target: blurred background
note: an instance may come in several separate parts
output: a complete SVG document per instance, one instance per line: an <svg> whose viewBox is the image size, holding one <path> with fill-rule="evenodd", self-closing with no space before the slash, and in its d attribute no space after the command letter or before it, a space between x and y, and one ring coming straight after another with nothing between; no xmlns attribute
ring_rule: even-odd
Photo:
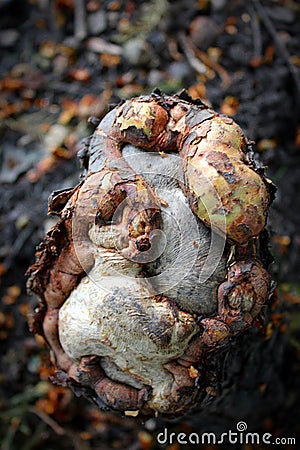
<svg viewBox="0 0 300 450"><path fill-rule="evenodd" d="M103 0L0 0L0 228L1 232L0 253L1 298L0 315L0 450L65 449L87 450L110 449L149 450L158 448L181 449L179 442L158 445L156 437L166 426L170 432L220 433L236 429L237 421L246 421L249 431L271 434L279 438L300 437L300 228L300 130L299 126L300 58L300 2L296 0L159 0L137 1ZM233 118L255 144L256 155L267 168L267 174L278 187L268 226L274 260L271 270L278 287L266 312L266 325L263 331L250 331L232 343L220 369L219 392L211 392L209 400L189 416L166 423L159 417L143 421L101 411L83 399L77 399L71 391L51 384L52 369L47 348L42 339L29 333L28 320L37 300L27 295L25 271L34 260L35 248L54 221L47 213L47 199L52 191L76 185L81 171L76 156L79 141L93 132L86 121L90 115L101 117L122 99L149 93L157 87L169 95L186 88L192 97L199 97L215 109ZM265 448L261 446L236 444L235 448ZM217 448L211 444L202 448Z"/></svg>

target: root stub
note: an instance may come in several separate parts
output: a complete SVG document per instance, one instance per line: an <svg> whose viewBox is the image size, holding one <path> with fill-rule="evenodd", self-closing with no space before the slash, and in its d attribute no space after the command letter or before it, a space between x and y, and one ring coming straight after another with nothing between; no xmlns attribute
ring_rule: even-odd
<svg viewBox="0 0 300 450"><path fill-rule="evenodd" d="M85 151L86 178L76 187L52 195L48 211L59 215L59 221L46 236L36 255L36 262L29 270L29 288L41 299L33 328L43 334L52 351L53 363L57 369L56 382L70 385L77 395L83 395L104 409L113 409L132 416L158 414L173 416L183 414L198 404L218 379L217 366L213 363L230 339L251 326L270 296L270 277L262 261L268 261L264 228L271 199L270 183L256 167L249 152L247 140L238 125L208 108L198 100L193 100L184 93L169 97L157 91L153 95L128 100L109 113L98 125Z"/></svg>

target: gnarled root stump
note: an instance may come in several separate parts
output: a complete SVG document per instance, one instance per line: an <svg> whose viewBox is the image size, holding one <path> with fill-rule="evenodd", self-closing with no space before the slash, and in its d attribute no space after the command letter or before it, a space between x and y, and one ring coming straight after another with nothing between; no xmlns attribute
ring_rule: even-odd
<svg viewBox="0 0 300 450"><path fill-rule="evenodd" d="M59 215L59 221L49 232L37 251L35 264L29 269L29 289L41 298L33 326L33 330L42 334L51 348L59 382L71 385L76 393L81 393L94 400L100 407L145 414L161 413L167 415L182 414L197 404L206 387L212 383L213 376L208 368L210 358L233 337L252 325L259 316L270 295L271 285L266 265L265 231L268 209L272 199L272 185L253 161L250 145L240 128L230 119L214 112L198 100L194 101L184 93L169 97L156 92L149 96L134 98L121 104L104 117L80 154L86 171L83 181L75 188L52 194L48 212Z"/></svg>

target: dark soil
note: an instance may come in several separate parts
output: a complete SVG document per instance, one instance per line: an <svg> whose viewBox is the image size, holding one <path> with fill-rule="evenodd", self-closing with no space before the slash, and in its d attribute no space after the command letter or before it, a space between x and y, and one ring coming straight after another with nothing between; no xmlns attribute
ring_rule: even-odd
<svg viewBox="0 0 300 450"><path fill-rule="evenodd" d="M300 173L299 82L300 54L300 2L295 0L236 0L132 1L90 0L86 2L86 16L80 12L80 0L0 0L0 48L1 52L0 99L1 216L0 273L1 277L0 344L1 349L0 378L0 450L60 449L121 449L144 450L166 447L172 450L194 447L173 441L159 447L156 437L166 426L169 433L223 433L237 430L237 422L244 421L251 432L272 434L272 441L289 438L300 439L300 279ZM183 418L166 423L159 417L145 421L100 411L85 400L76 398L73 393L48 382L52 372L47 346L29 332L28 320L37 300L27 295L25 271L34 260L35 249L54 219L47 217L47 198L52 191L76 185L80 171L76 156L77 142L91 132L86 119L91 115L101 116L120 99L151 92L156 86L170 95L185 87L193 97L199 96L215 109L233 117L255 144L256 155L267 167L267 174L278 187L269 222L272 252L275 260L271 268L277 288L271 303L266 310L266 327L264 331L252 330L233 342L221 361L219 391L210 396L198 410ZM259 447L248 444L248 448L264 448L263 443ZM241 444L234 444L234 448L247 448Z"/></svg>

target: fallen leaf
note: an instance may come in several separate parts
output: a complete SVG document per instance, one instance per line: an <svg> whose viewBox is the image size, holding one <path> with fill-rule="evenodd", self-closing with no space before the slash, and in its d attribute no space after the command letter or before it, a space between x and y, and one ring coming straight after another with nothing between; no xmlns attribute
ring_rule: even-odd
<svg viewBox="0 0 300 450"><path fill-rule="evenodd" d="M89 70L85 68L76 68L71 70L70 70L68 75L71 80L73 80L83 82L88 82L91 78L91 74Z"/></svg>

